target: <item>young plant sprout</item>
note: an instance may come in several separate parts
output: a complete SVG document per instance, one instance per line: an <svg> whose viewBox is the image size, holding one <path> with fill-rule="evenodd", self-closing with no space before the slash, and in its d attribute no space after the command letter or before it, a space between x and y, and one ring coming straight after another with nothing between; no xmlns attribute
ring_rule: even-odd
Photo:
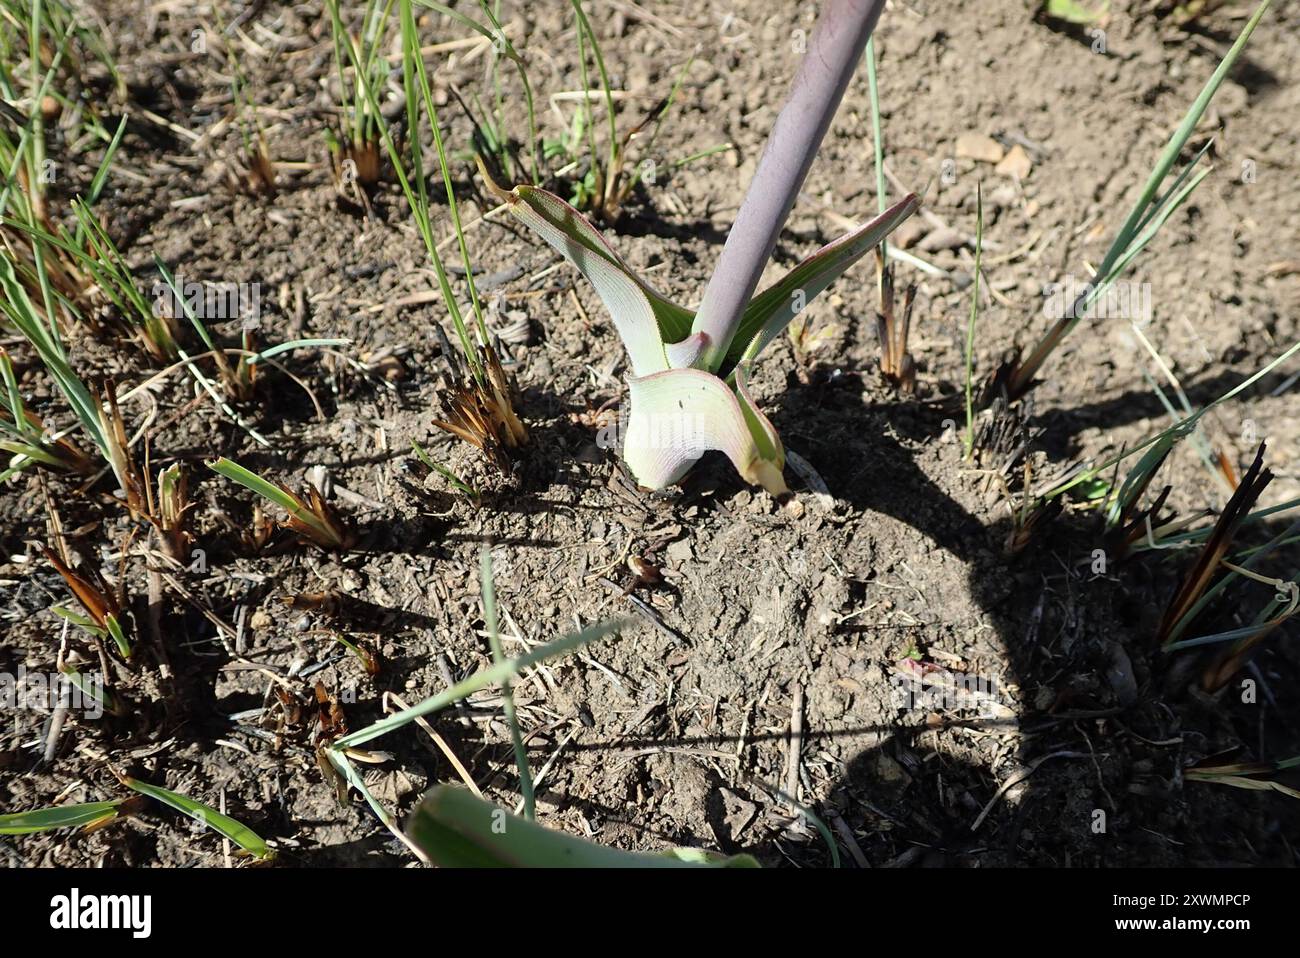
<svg viewBox="0 0 1300 958"><path fill-rule="evenodd" d="M784 451L776 431L751 400L747 386L751 363L807 303L917 209L918 199L911 194L874 220L816 252L759 295L751 297L884 4L875 0L829 0L698 309L694 311L670 302L632 271L579 212L552 193L522 185L507 193L490 184L509 206L511 213L567 258L592 283L610 313L630 358L630 416L622 455L637 482L656 491L679 481L706 450L722 450L745 479L779 496L788 492L783 476Z"/></svg>
<svg viewBox="0 0 1300 958"><path fill-rule="evenodd" d="M642 120L619 137L613 94L609 76L596 34L579 0L570 0L576 19L581 83L581 105L567 134L544 144L544 152L548 159L563 155L577 163L583 146L587 150L585 174L573 184L571 202L576 208L590 213L602 222L612 224L618 219L623 207L651 166L637 165L630 172L627 168L628 147L650 126L650 135L644 152L649 152L671 107L691 62L687 61L679 73L668 95L646 114ZM606 112L607 146L605 162L600 161L587 61L588 46L595 63ZM687 158L675 164L679 166L729 148L725 145Z"/></svg>
<svg viewBox="0 0 1300 958"><path fill-rule="evenodd" d="M187 561L192 537L186 529L186 516L192 505L188 493L188 474L178 462L158 472L156 487L146 488L148 515L157 533L163 552L170 558L179 563Z"/></svg>
<svg viewBox="0 0 1300 958"><path fill-rule="evenodd" d="M523 57L510 40L488 0L479 0L479 5L488 23L481 23L459 11L433 0L416 0L420 5L433 10L473 30L490 42L489 70L495 102L490 115L480 107L478 111L480 119L470 118L474 125L474 147L476 155L492 166L497 175L510 176L512 180L528 178L537 183L542 175L538 154L538 133L533 88L530 82ZM520 78L528 122L527 165L522 161L514 144L508 134L499 64L503 57L514 64ZM453 88L454 94L468 115L469 110Z"/></svg>
<svg viewBox="0 0 1300 958"><path fill-rule="evenodd" d="M907 348L916 286L910 283L904 292L900 312L895 295L893 265L885 265L885 255L878 248L876 253L880 303L880 308L876 316L878 337L881 349L881 373L888 383L905 395L915 392L916 378L915 363Z"/></svg>
<svg viewBox="0 0 1300 958"><path fill-rule="evenodd" d="M225 53L231 72L231 96L236 116L243 152L230 166L234 167L227 171L231 186L253 195L273 196L276 192L276 177L274 165L270 158L263 129L256 105L247 91L247 81L240 61L228 43L224 43ZM226 25L218 7L214 7L213 12L216 18L219 36L226 37Z"/></svg>
<svg viewBox="0 0 1300 958"><path fill-rule="evenodd" d="M0 379L3 389L0 393L0 448L13 456L7 468L0 472L0 483L32 465L41 465L51 469L86 475L94 471L94 461L68 439L60 435L50 435L42 419L26 407L19 390L16 376L8 353L0 347Z"/></svg>
<svg viewBox="0 0 1300 958"><path fill-rule="evenodd" d="M394 0L368 0L362 17L360 37L352 34L342 21L338 0L327 0L342 109L342 122L337 134L331 130L326 131L336 184L342 191L357 186L367 191L378 185L381 174L381 118L376 108L377 91L382 89L387 80L389 65L381 50L387 34L387 26ZM349 63L354 64L349 81L346 68Z"/></svg>
<svg viewBox="0 0 1300 958"><path fill-rule="evenodd" d="M42 551L46 558L63 579L88 616L82 616L58 606L52 608L56 613L101 639L111 637L123 660L129 660L133 651L128 637L130 632L122 597L106 584L96 569L89 569L89 579L75 571L51 549L43 547Z"/></svg>
<svg viewBox="0 0 1300 958"><path fill-rule="evenodd" d="M315 486L309 483L306 500L284 485L271 482L235 462L223 457L206 463L211 470L241 485L284 509L288 515L281 525L304 539L328 551L348 551L355 543L355 535Z"/></svg>

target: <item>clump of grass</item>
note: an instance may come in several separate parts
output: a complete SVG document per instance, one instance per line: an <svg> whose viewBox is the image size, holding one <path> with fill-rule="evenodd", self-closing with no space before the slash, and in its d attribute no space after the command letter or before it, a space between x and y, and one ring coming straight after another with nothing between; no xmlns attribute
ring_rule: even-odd
<svg viewBox="0 0 1300 958"><path fill-rule="evenodd" d="M0 377L3 387L0 397L0 449L12 454L9 465L0 474L0 485L12 476L33 465L39 465L53 470L88 476L95 469L94 461L65 436L51 433L41 418L27 407L23 400L9 354L0 347Z"/></svg>
<svg viewBox="0 0 1300 958"><path fill-rule="evenodd" d="M305 499L284 484L274 483L230 460L223 457L207 462L208 468L222 476L241 485L284 510L288 517L279 524L303 539L328 551L346 552L355 544L356 536L350 527L325 499L321 492L309 481Z"/></svg>
<svg viewBox="0 0 1300 958"><path fill-rule="evenodd" d="M46 272L38 267L41 290L46 294L46 309L42 310L33 301L25 284L19 280L13 261L0 255L0 310L27 342L44 365L55 385L65 398L80 424L106 463L112 464L108 440L102 427L100 408L88 387L71 367L51 304L54 296L50 291ZM38 256L38 264L44 261Z"/></svg>
<svg viewBox="0 0 1300 958"><path fill-rule="evenodd" d="M456 333L459 358L451 348L443 348L454 379L441 398L444 414L436 423L483 450L499 466L510 452L526 444L529 435L515 408L520 396L512 378L504 370L487 327L452 180L439 117L423 58L411 0L399 0L403 82L405 93L409 167L403 157L368 85L360 87L380 132L380 136L435 271L442 298ZM452 287L434 235L424 175L424 153L419 134L421 113L428 119L467 284L474 324L473 336ZM363 68L357 53L349 44L345 51L355 71Z"/></svg>
<svg viewBox="0 0 1300 958"><path fill-rule="evenodd" d="M353 32L344 24L338 0L326 0L333 42L334 59L340 91L340 122L337 130L326 130L326 139L331 158L336 186L346 195L355 189L370 191L380 182L382 171L382 155L381 133L383 122L377 106L377 91L382 90L387 80L389 66L382 50L388 36L388 24L394 0L368 0L361 14L359 34ZM364 201L364 193L355 197Z"/></svg>
<svg viewBox="0 0 1300 958"><path fill-rule="evenodd" d="M4 246L3 258L10 261L16 276L26 287L31 297L42 305L51 323L58 322L57 306L78 301L86 283L69 258L31 236L34 231L54 232L47 194L58 166L46 153L44 108L70 52L75 28L70 18L61 16L62 4L54 3L44 7L40 4L17 5L0 19L0 127L0 173L5 178L0 193L0 239ZM111 142L92 186L92 199L96 195L124 129L124 122ZM17 63L25 53L27 69L25 88L19 78ZM10 104L25 104L26 114Z"/></svg>
<svg viewBox="0 0 1300 958"><path fill-rule="evenodd" d="M1242 393L1300 351L1298 342L1216 399L1141 442L1097 463L1078 463L1034 492L1029 491L1029 464L1025 459L1024 497L1007 547L1024 538L1017 530L1039 517L1050 518L1043 510L1070 495L1105 513L1105 535L1115 558L1123 558L1131 552L1179 548L1212 538L1219 527L1188 529L1200 516L1196 514L1182 518L1159 515L1169 493L1163 491L1149 507L1142 508L1141 501L1155 474L1176 444L1195 434L1202 417ZM1243 477L1230 501L1234 534L1236 526L1299 506L1300 499L1253 512L1249 510L1270 475L1258 459L1249 485ZM1120 484L1106 477L1123 462L1138 454L1142 455ZM1202 608L1204 585L1188 584L1192 614ZM994 410L1026 409L1025 404L1009 404L1004 396L994 400ZM1174 634L1187 624L1188 604L1182 603L1181 626L1174 626ZM1213 574L1214 562L1209 562L1200 574ZM1166 636L1166 651L1174 647ZM1239 504L1243 496L1249 497L1244 507ZM1251 484L1258 484L1252 495Z"/></svg>
<svg viewBox="0 0 1300 958"><path fill-rule="evenodd" d="M479 22L459 11L433 0L416 0L422 5L474 30L490 43L489 71L493 107L490 112L479 105L477 119L456 93L461 105L474 123L474 146L476 155L492 168L494 176L513 181L527 179L536 183L541 176L538 129L534 96L524 58L514 46L493 7L485 0L479 0L479 7L487 22ZM509 134L505 111L505 98L500 69L501 58L511 60L519 76L526 110L528 130L525 147L527 163L520 157L518 147Z"/></svg>
<svg viewBox="0 0 1300 958"><path fill-rule="evenodd" d="M232 186L254 196L273 196L277 189L275 166L270 157L257 106L248 91L248 84L240 59L226 40L227 31L219 6L212 8L217 23L218 33L223 39L223 47L231 74L231 95L242 148L242 152L229 171Z"/></svg>
<svg viewBox="0 0 1300 958"><path fill-rule="evenodd" d="M1118 231L1095 273L1093 281L1081 292L1062 318L1054 324L1027 357L1017 359L999 372L998 380L1010 399L1021 398L1032 388L1047 359L1086 315L1093 302L1105 294L1155 236L1163 225L1210 172L1209 168L1197 168L1213 142L1208 142L1177 175L1166 189L1162 190L1192 133L1218 89L1240 56L1248 41L1272 1L1262 0L1230 49L1191 105L1159 156L1137 200Z"/></svg>
<svg viewBox="0 0 1300 958"><path fill-rule="evenodd" d="M639 169L627 174L627 147L631 140L653 121L656 135L661 119L667 112L681 82L680 76L669 97L623 137L619 136L611 83L597 36L579 0L570 0L576 18L581 83L581 109L575 117L575 125L568 140L559 141L564 151L573 156L584 133L588 152L585 175L575 182L572 198L574 207L593 214L601 221L612 222L617 219L624 203L635 188L641 174ZM604 100L607 129L606 159L601 163L596 138L596 124L591 103L591 87L587 58L588 47L596 67Z"/></svg>
<svg viewBox="0 0 1300 958"><path fill-rule="evenodd" d="M457 99L474 126L474 149L491 180L511 184L527 183L566 191L571 205L605 224L616 224L640 184L657 182L659 177L731 148L727 143L661 164L654 158L654 146L670 114L693 58L681 67L669 92L629 128L619 131L615 95L596 33L580 3L573 0L582 89L551 94L549 102L561 129L551 136L539 135L534 95L523 55L513 45L488 0L478 0L485 23L433 0L416 1L471 29L491 42L489 78L493 99L487 108L474 96L472 109L458 94ZM510 60L519 75L527 117L526 137L511 137L499 64L502 59ZM576 100L578 107L567 121L559 106L562 100ZM604 124L597 122L593 99L604 101ZM642 157L641 162L631 162L634 151Z"/></svg>
<svg viewBox="0 0 1300 958"><path fill-rule="evenodd" d="M83 201L74 200L72 206L81 230L86 237L90 255L79 258L102 292L117 308L119 314L130 326L151 358L160 362L169 362L178 357L175 318L155 310L140 291L131 272L118 248Z"/></svg>
<svg viewBox="0 0 1300 958"><path fill-rule="evenodd" d="M434 419L432 424L478 448L492 464L505 474L510 470L509 450L524 445L528 438L527 428L514 410L522 401L516 381L504 370L497 351L489 346L478 346L479 359L485 375L483 386L462 370L456 355L439 326L437 331L443 344L443 353L452 374L440 398L446 418Z"/></svg>
<svg viewBox="0 0 1300 958"><path fill-rule="evenodd" d="M141 291L122 253L84 201L75 197L70 204L78 225L77 239L60 227L55 234L41 228L21 227L31 237L75 263L84 282L76 300L92 310L78 310L72 301L68 306L80 315L92 313L97 301L110 306L115 310L115 317L136 338L149 358L157 362L171 362L179 355L175 317L154 308ZM98 292L98 301L90 292Z"/></svg>
<svg viewBox="0 0 1300 958"><path fill-rule="evenodd" d="M123 660L129 660L133 652L129 638L130 626L122 596L106 584L97 569L90 569L83 575L75 571L51 549L42 547L45 558L63 579L77 601L85 611L88 619L61 607L53 607L56 613L100 639L111 638Z"/></svg>
<svg viewBox="0 0 1300 958"><path fill-rule="evenodd" d="M1238 529L1263 491L1273 479L1273 473L1263 465L1265 444L1261 443L1252 464L1223 510L1213 529L1165 610L1158 632L1158 640L1166 647L1179 636L1189 623L1193 610L1209 585L1223 560L1227 557Z"/></svg>

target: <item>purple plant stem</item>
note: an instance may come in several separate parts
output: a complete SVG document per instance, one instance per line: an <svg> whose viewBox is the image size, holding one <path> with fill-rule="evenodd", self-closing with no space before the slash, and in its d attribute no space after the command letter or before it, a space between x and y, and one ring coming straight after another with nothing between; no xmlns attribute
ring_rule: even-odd
<svg viewBox="0 0 1300 958"><path fill-rule="evenodd" d="M704 332L709 338L709 345L695 364L699 368L716 369L724 357L743 313L755 290L787 218L885 4L885 0L827 0L786 101L774 125L746 195L695 317L692 333Z"/></svg>

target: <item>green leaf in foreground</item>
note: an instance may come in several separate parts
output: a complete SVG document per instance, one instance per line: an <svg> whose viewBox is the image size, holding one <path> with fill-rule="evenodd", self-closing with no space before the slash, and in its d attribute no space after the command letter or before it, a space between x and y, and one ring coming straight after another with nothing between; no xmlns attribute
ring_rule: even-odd
<svg viewBox="0 0 1300 958"><path fill-rule="evenodd" d="M0 815L0 835L19 835L36 833L59 829L95 825L105 823L117 817L119 807L127 800L115 800L54 807L25 812Z"/></svg>
<svg viewBox="0 0 1300 958"><path fill-rule="evenodd" d="M663 853L636 853L610 848L536 824L478 798L459 786L439 785L430 791L415 811L407 826L407 834L436 865L447 867L541 867L608 868L735 867L758 867L757 862L749 855L727 857L698 849L676 849Z"/></svg>
<svg viewBox="0 0 1300 958"><path fill-rule="evenodd" d="M177 810L228 839L257 859L266 859L274 854L265 841L248 827L208 806L172 791L128 777L124 777L120 780L130 788Z"/></svg>

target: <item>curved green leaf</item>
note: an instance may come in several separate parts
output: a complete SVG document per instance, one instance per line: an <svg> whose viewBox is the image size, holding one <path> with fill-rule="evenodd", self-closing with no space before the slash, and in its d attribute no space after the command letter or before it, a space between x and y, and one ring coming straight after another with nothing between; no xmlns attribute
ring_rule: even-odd
<svg viewBox="0 0 1300 958"><path fill-rule="evenodd" d="M167 789L124 776L122 783L140 793L169 806L222 835L258 859L264 859L274 854L262 838L245 825L222 814L209 806Z"/></svg>
<svg viewBox="0 0 1300 958"><path fill-rule="evenodd" d="M754 359L793 319L810 302L844 272L883 240L920 206L916 194L910 195L864 225L829 244L802 261L780 280L753 298L742 314L740 325L725 358L729 364Z"/></svg>
<svg viewBox="0 0 1300 958"><path fill-rule="evenodd" d="M607 309L628 352L635 375L642 376L670 368L665 345L687 339L694 313L670 301L644 281L623 261L594 226L578 211L555 195L536 187L518 186L513 191L501 194L511 213L572 263L594 287Z"/></svg>
<svg viewBox="0 0 1300 958"><path fill-rule="evenodd" d="M429 791L407 824L407 835L438 867L649 868L716 867L758 867L757 862L749 855L726 857L700 849L676 849L663 853L636 853L610 848L542 826L492 805L458 786L440 785Z"/></svg>

